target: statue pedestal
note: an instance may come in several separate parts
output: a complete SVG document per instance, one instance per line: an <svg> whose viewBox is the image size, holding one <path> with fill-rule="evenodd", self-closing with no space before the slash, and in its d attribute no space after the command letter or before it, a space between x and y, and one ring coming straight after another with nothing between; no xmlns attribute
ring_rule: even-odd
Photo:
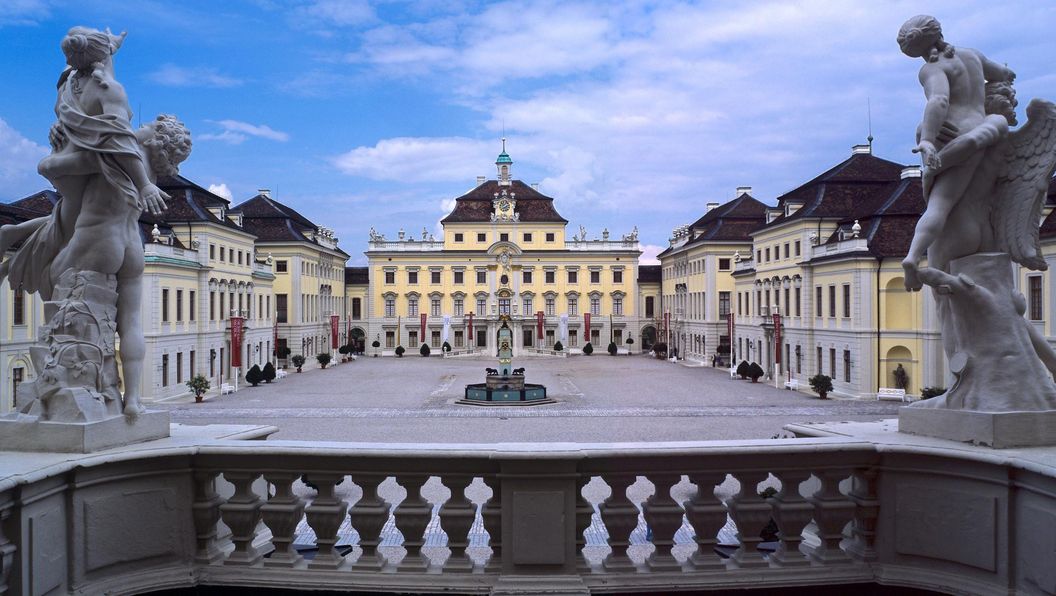
<svg viewBox="0 0 1056 596"><path fill-rule="evenodd" d="M1022 412L986 412L967 410L935 409L911 407L904 407L899 410L899 432L951 440L998 448L1045 446L1056 446L1056 410Z"/></svg>
<svg viewBox="0 0 1056 596"><path fill-rule="evenodd" d="M63 422L41 421L34 416L21 415L6 419L0 419L0 451L19 451L81 453L88 453L125 445L170 437L170 414L166 411L148 411L138 416L134 423L120 415L89 422Z"/></svg>

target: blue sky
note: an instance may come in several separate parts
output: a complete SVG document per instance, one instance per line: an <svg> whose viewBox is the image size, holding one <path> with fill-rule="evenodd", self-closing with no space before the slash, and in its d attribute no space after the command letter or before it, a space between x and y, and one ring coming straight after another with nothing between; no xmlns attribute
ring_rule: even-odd
<svg viewBox="0 0 1056 596"><path fill-rule="evenodd" d="M0 201L11 201L49 186L35 172L53 119L54 85L64 63L58 44L68 27L80 24L130 33L115 62L138 118L175 113L191 127L196 143L182 174L239 202L263 187L319 224L335 228L353 264L361 264L370 226L391 237L398 229L435 231L455 198L473 186L477 175L492 177L504 130L517 179L539 183L575 229L583 224L593 237L606 228L619 235L638 225L647 256L666 244L672 228L701 216L707 202L730 200L737 186L753 186L753 195L767 203L843 159L868 135L867 104L871 106L875 154L912 164L911 145L923 104L915 61L900 54L894 39L903 20L921 12L938 16L950 43L977 48L1016 71L1020 111L1033 96L1056 100L1056 4L1045 2L601 2L319 1L136 2L3 0L0 13Z"/></svg>

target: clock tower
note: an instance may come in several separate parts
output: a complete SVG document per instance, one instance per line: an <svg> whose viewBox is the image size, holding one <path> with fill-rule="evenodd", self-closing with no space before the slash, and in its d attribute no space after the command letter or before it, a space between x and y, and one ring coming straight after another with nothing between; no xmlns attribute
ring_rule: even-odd
<svg viewBox="0 0 1056 596"><path fill-rule="evenodd" d="M496 161L498 176L498 184L503 187L511 185L511 178L512 160L506 151L505 145L506 139L504 136L502 139L502 151L499 155Z"/></svg>

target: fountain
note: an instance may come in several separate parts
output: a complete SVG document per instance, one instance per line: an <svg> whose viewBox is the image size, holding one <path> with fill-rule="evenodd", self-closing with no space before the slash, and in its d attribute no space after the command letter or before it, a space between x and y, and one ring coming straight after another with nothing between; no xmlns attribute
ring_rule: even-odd
<svg viewBox="0 0 1056 596"><path fill-rule="evenodd" d="M547 397L546 387L542 385L525 383L524 368L512 368L512 333L508 324L508 317L504 316L498 334L499 352L499 368L486 368L486 382L466 385L464 398L455 403L461 404L476 405L538 405L556 402Z"/></svg>

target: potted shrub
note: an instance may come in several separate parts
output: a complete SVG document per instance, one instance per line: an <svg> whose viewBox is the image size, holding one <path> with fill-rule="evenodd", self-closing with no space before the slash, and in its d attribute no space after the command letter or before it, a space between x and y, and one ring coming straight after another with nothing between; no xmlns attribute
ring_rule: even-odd
<svg viewBox="0 0 1056 596"><path fill-rule="evenodd" d="M926 387L921 390L920 397L922 399L929 399L943 394L948 390L944 387Z"/></svg>
<svg viewBox="0 0 1056 596"><path fill-rule="evenodd" d="M281 359L286 359L290 357L291 351L290 347L282 347L278 349L277 348L276 353L277 357Z"/></svg>
<svg viewBox="0 0 1056 596"><path fill-rule="evenodd" d="M246 382L250 383L252 387L255 387L264 380L263 373L258 365L254 364L247 372L245 376Z"/></svg>
<svg viewBox="0 0 1056 596"><path fill-rule="evenodd" d="M339 355L340 353L342 357L341 360L343 362L347 362L348 359L347 356L349 352L349 345L343 345L338 348Z"/></svg>
<svg viewBox="0 0 1056 596"><path fill-rule="evenodd" d="M452 347L448 341L445 341L442 346L442 350L444 353L448 353L452 351Z"/></svg>
<svg viewBox="0 0 1056 596"><path fill-rule="evenodd" d="M612 356L616 356L618 352L618 348L615 342L614 341L609 344L607 348L607 352Z"/></svg>
<svg viewBox="0 0 1056 596"><path fill-rule="evenodd" d="M821 399L826 399L827 393L833 390L832 380L830 376L819 374L809 378L809 383L812 389L817 393L818 393Z"/></svg>
<svg viewBox="0 0 1056 596"><path fill-rule="evenodd" d="M202 403L204 395L210 388L210 381L205 376L198 374L185 383L189 390L194 394L196 403Z"/></svg>
<svg viewBox="0 0 1056 596"><path fill-rule="evenodd" d="M431 350L428 344L424 343L423 343L420 348L419 352L422 357L427 357L431 354Z"/></svg>
<svg viewBox="0 0 1056 596"><path fill-rule="evenodd" d="M750 366L748 362L743 360L737 367L735 373L743 380L747 379L749 372Z"/></svg>
<svg viewBox="0 0 1056 596"><path fill-rule="evenodd" d="M582 351L583 354L588 356L592 354L594 350L593 351L592 343L588 342L583 346Z"/></svg>
<svg viewBox="0 0 1056 596"><path fill-rule="evenodd" d="M322 369L325 369L327 365L331 362L331 355L326 352L322 352L316 355L316 359Z"/></svg>
<svg viewBox="0 0 1056 596"><path fill-rule="evenodd" d="M372 347L375 348L375 352L372 356L377 357L378 356L377 351L378 348L380 348L381 343L377 340L373 340L371 344Z"/></svg>
<svg viewBox="0 0 1056 596"><path fill-rule="evenodd" d="M302 367L307 359L302 355L298 354L293 356L291 360L296 369L297 374L302 372Z"/></svg>
<svg viewBox="0 0 1056 596"><path fill-rule="evenodd" d="M653 345L652 350L654 354L657 359L665 359L667 352L667 344L663 342L659 342Z"/></svg>
<svg viewBox="0 0 1056 596"><path fill-rule="evenodd" d="M402 345L398 345L395 349L395 353L397 357L402 357L405 352L405 350Z"/></svg>
<svg viewBox="0 0 1056 596"><path fill-rule="evenodd" d="M553 350L559 352L563 350L563 345L560 341L556 341L553 347Z"/></svg>
<svg viewBox="0 0 1056 596"><path fill-rule="evenodd" d="M748 374L747 376L751 379L753 383L757 382L759 378L760 378L764 375L764 371L761 366L754 362L749 365Z"/></svg>
<svg viewBox="0 0 1056 596"><path fill-rule="evenodd" d="M262 371L263 375L263 379L265 383L269 383L276 378L276 369L269 360L265 365Z"/></svg>
<svg viewBox="0 0 1056 596"><path fill-rule="evenodd" d="M633 338L629 337L628 337L625 342L628 346L633 346L634 342ZM633 355L633 347L629 347L628 350L628 355Z"/></svg>

